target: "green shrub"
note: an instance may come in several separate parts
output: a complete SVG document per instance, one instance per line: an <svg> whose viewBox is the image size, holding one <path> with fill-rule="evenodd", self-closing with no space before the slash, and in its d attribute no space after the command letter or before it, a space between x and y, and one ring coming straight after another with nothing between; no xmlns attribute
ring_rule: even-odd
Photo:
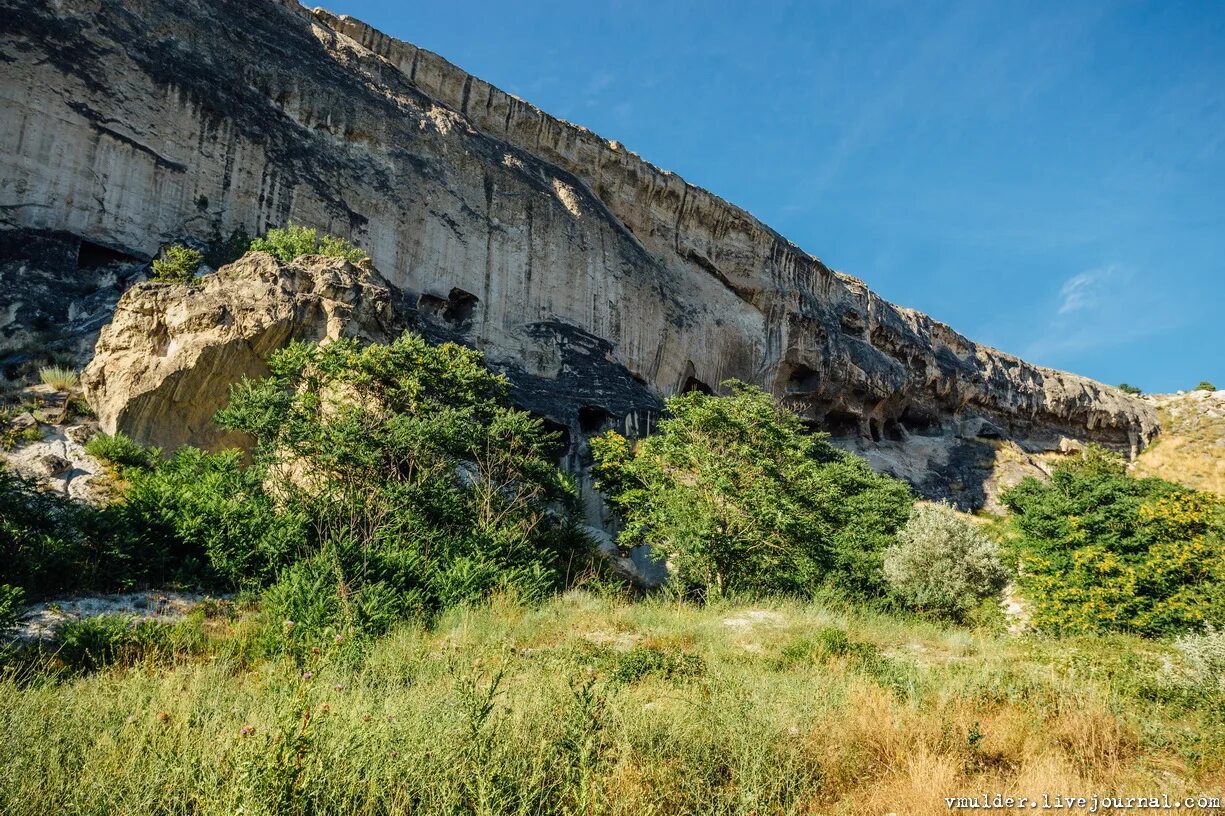
<svg viewBox="0 0 1225 816"><path fill-rule="evenodd" d="M1012 522L1019 535L1016 547L1022 592L1031 605L1033 624L1042 631L1065 633L1129 632L1149 636L1171 635L1225 621L1225 502L1211 494L1195 491L1157 478L1130 478L1122 459L1092 447L1078 459L1058 467L1047 484L1030 477L1002 495L1003 502L1016 514Z"/></svg>
<svg viewBox="0 0 1225 816"><path fill-rule="evenodd" d="M41 382L60 391L68 391L76 387L79 383L79 377L76 371L70 368L62 366L47 366L39 369L39 377Z"/></svg>
<svg viewBox="0 0 1225 816"><path fill-rule="evenodd" d="M203 255L199 250L176 244L168 246L164 249L160 258L154 260L152 264L152 278L157 281L172 283L190 283L196 281L196 273L203 261Z"/></svg>
<svg viewBox="0 0 1225 816"><path fill-rule="evenodd" d="M22 589L8 584L0 584L0 636L2 636L16 624L24 598L24 593Z"/></svg>
<svg viewBox="0 0 1225 816"><path fill-rule="evenodd" d="M306 549L305 518L292 507L280 507L264 489L261 472L244 467L242 454L234 450L213 455L187 446L151 470L129 470L124 473L129 482L122 505L116 508L126 529L140 532L147 545L142 561L164 563L164 570L175 570L180 581L218 585L230 589L266 586L274 580L279 570L296 560Z"/></svg>
<svg viewBox="0 0 1225 816"><path fill-rule="evenodd" d="M318 255L341 258L352 263L358 263L368 258L365 252L340 237L319 233L316 229L299 225L292 225L285 229L271 229L266 234L251 241L249 246L249 250L266 252L285 262L291 262L297 258L306 255Z"/></svg>
<svg viewBox="0 0 1225 816"><path fill-rule="evenodd" d="M390 345L359 346L354 340L341 340L322 348L297 343L271 357L271 378L235 387L230 406L218 415L220 424L255 437L251 483L268 489L280 506L306 520L308 554L332 546L348 572L360 565L360 581L383 583L433 609L459 604L505 589L527 600L559 588L574 557L584 558L591 545L570 518L577 501L574 485L548 458L554 440L539 420L509 407L507 381L487 370L479 353L451 344L436 346L408 333Z"/></svg>
<svg viewBox="0 0 1225 816"><path fill-rule="evenodd" d="M700 656L680 651L668 650L640 646L636 646L623 653L615 653L609 675L611 680L623 683L632 683L651 676L669 680L677 680L702 676L706 670L705 663Z"/></svg>
<svg viewBox="0 0 1225 816"><path fill-rule="evenodd" d="M122 648L131 641L132 618L126 615L110 614L65 622L56 633L56 656L70 669L85 672L92 671L114 664L119 658Z"/></svg>
<svg viewBox="0 0 1225 816"><path fill-rule="evenodd" d="M112 435L103 433L97 434L86 442L85 450L89 455L116 466L152 469L161 458L161 450L154 447L142 446L120 431Z"/></svg>
<svg viewBox="0 0 1225 816"><path fill-rule="evenodd" d="M1138 395L1142 394L1142 390L1135 386L1125 383L1121 383L1116 387L1122 392L1133 395Z"/></svg>
<svg viewBox="0 0 1225 816"><path fill-rule="evenodd" d="M120 663L130 664L140 660L164 660L179 655L200 653L204 649L203 614L195 613L176 623L151 619L140 619L121 614L107 614L65 622L56 633L54 643L56 656L69 671L86 673Z"/></svg>
<svg viewBox="0 0 1225 816"><path fill-rule="evenodd" d="M1214 392L1217 390L1214 384L1208 381L1204 380L1198 384L1194 390L1201 391Z"/></svg>
<svg viewBox="0 0 1225 816"><path fill-rule="evenodd" d="M1174 641L1174 645L1182 655L1191 673L1191 679L1194 684L1213 690L1225 692L1225 629L1215 629L1209 625L1202 633L1191 633L1180 636Z"/></svg>
<svg viewBox="0 0 1225 816"><path fill-rule="evenodd" d="M881 555L909 514L913 496L905 483L873 473L863 460L842 452L805 430L799 417L776 405L771 396L756 388L730 381L731 396L713 397L695 391L669 399L658 432L633 445L613 432L591 440L599 483L623 518L622 546L649 544L657 558L665 559L679 584L713 596L735 591L811 594L825 584L835 584L861 599L882 592Z"/></svg>
<svg viewBox="0 0 1225 816"><path fill-rule="evenodd" d="M422 591L401 592L389 582L363 573L356 559L334 547L328 547L317 553L293 564L283 571L279 580L265 591L262 597L261 612L266 647L271 651L286 651L302 660L310 650L345 642L378 636L388 631L396 622L423 614L426 606Z"/></svg>
<svg viewBox="0 0 1225 816"><path fill-rule="evenodd" d="M1007 580L1007 574L1000 562L996 544L983 531L945 504L916 506L911 517L898 535L898 542L887 549L884 556L884 575L893 593L906 607L962 621L983 599L997 596Z"/></svg>

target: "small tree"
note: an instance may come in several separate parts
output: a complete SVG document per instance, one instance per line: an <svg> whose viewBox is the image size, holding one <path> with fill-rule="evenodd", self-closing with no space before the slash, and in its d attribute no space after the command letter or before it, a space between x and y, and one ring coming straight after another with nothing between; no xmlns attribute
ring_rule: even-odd
<svg viewBox="0 0 1225 816"><path fill-rule="evenodd" d="M1214 392L1217 390L1214 384L1206 380L1201 380L1194 390L1201 391Z"/></svg>
<svg viewBox="0 0 1225 816"><path fill-rule="evenodd" d="M999 559L996 544L982 531L946 504L919 505L898 536L898 543L887 548L884 558L884 574L894 594L909 608L960 620L983 599L997 595L1007 581L1007 573Z"/></svg>
<svg viewBox="0 0 1225 816"><path fill-rule="evenodd" d="M1142 394L1142 390L1135 386L1125 383L1121 383L1116 387L1122 392L1133 395L1138 395Z"/></svg>
<svg viewBox="0 0 1225 816"><path fill-rule="evenodd" d="M634 444L612 432L591 441L600 483L626 523L620 539L625 546L649 543L657 557L667 560L676 582L713 596L732 591L776 591L807 595L827 581L859 595L881 592L881 552L908 516L912 500L907 484L872 472L864 461L835 449L821 437L807 432L798 416L777 405L770 395L754 387L729 380L731 396L717 397L694 391L669 399L657 433Z"/></svg>
<svg viewBox="0 0 1225 816"><path fill-rule="evenodd" d="M250 434L257 441L252 462L275 501L307 520L310 551L332 551L364 583L384 581L398 593L418 596L424 606L450 606L508 586L527 598L561 585L568 561L588 543L567 520L576 500L573 483L549 459L553 437L538 420L509 406L507 380L487 370L480 353L453 344L431 345L418 335L406 334L390 344L363 346L347 338L322 347L298 343L275 353L268 362L273 376L261 381L247 381L233 389L231 404L217 416L221 425Z"/></svg>
<svg viewBox="0 0 1225 816"><path fill-rule="evenodd" d="M306 255L318 255L341 258L352 263L358 263L368 258L366 253L342 238L324 233L319 233L316 229L299 225L292 225L284 229L270 229L266 234L251 241L249 247L250 251L264 251L285 262L291 262L297 258Z"/></svg>
<svg viewBox="0 0 1225 816"><path fill-rule="evenodd" d="M197 250L176 244L165 248L161 258L154 260L152 266L152 276L156 281L172 283L189 283L194 281L196 273L203 260L203 254Z"/></svg>

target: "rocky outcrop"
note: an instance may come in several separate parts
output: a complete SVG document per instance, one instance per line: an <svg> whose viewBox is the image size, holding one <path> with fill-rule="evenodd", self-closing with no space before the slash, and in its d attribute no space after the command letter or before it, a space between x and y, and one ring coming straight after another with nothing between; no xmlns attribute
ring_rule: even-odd
<svg viewBox="0 0 1225 816"><path fill-rule="evenodd" d="M211 418L227 402L231 386L245 377L257 378L269 375L266 361L270 353L294 340L321 342L352 336L369 341L386 341L392 334L391 292L375 272L334 258L304 257L289 265L263 253L252 253L193 284L141 282L121 297L112 321L101 333L93 361L82 374L82 386L104 432L122 431L140 441L159 445L169 450L188 443L211 448L241 445L246 441L217 427Z"/></svg>
<svg viewBox="0 0 1225 816"><path fill-rule="evenodd" d="M969 341L938 321L881 300L857 279L835 272L747 213L581 128L558 120L429 53L348 18L279 1L143 0L137 6L117 0L0 0L6 23L0 43L0 220L25 234L72 235L85 247L145 259L170 240L209 241L241 227L251 233L294 220L346 236L369 252L407 314L435 336L473 344L513 380L517 400L572 435L572 455L581 459L583 435L612 425L632 434L650 428L664 395L691 388L713 389L730 377L762 384L793 403L812 423L933 495L981 505L1001 438L1029 451L1057 448L1065 438L1094 441L1134 453L1157 429L1152 406L1087 379L1038 367ZM30 278L54 271L26 265Z"/></svg>

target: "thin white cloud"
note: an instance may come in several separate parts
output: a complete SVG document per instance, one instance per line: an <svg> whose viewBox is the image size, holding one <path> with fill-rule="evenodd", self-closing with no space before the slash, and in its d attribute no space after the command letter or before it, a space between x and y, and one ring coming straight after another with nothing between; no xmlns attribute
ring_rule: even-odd
<svg viewBox="0 0 1225 816"><path fill-rule="evenodd" d="M1111 263L1076 274L1064 280L1047 319L1038 324L1036 334L1021 356L1056 368L1066 366L1076 354L1096 349L1115 347L1166 331L1177 326L1183 315L1167 294L1153 287L1151 279L1137 275L1134 270L1121 264Z"/></svg>
<svg viewBox="0 0 1225 816"><path fill-rule="evenodd" d="M1060 292L1061 301L1057 314L1064 315L1093 308L1109 296L1110 282L1120 277L1116 266L1110 265L1078 274L1068 279L1062 286Z"/></svg>

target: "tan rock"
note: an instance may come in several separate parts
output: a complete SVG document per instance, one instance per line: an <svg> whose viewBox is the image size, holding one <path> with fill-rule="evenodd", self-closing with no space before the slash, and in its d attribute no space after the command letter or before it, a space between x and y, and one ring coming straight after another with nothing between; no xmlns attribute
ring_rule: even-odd
<svg viewBox="0 0 1225 816"><path fill-rule="evenodd" d="M349 335L369 340L386 340L391 314L389 291L375 271L332 258L305 257L287 265L264 253L251 253L199 281L199 285L144 283L130 289L119 302L113 322L102 331L94 359L81 376L86 395L104 432L122 431L137 440L169 449L188 443L210 448L244 444L245 439L218 429L211 418L228 400L230 387L245 377L256 378L269 374L265 362L270 353L294 340L325 342Z"/></svg>

